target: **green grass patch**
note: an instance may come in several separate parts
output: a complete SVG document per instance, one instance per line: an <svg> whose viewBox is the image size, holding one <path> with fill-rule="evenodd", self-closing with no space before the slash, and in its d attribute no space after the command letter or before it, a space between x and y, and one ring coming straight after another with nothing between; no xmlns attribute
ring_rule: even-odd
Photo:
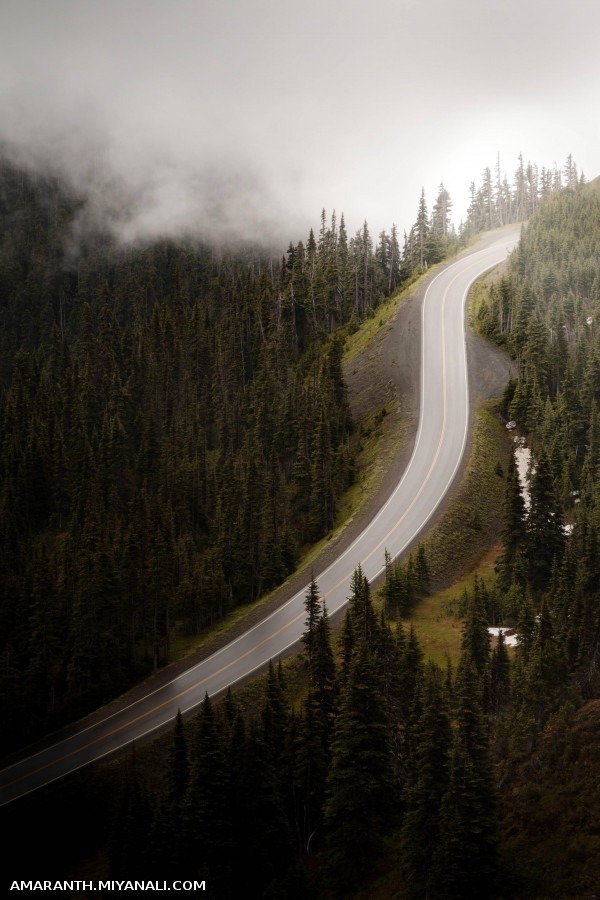
<svg viewBox="0 0 600 900"><path fill-rule="evenodd" d="M433 583L442 586L453 581L465 572L474 569L497 540L502 513L509 448L504 430L494 411L494 403L484 404L477 413L473 434L469 459L458 488L452 493L441 517L426 536L425 546Z"/></svg>
<svg viewBox="0 0 600 900"><path fill-rule="evenodd" d="M413 625L418 639L425 656L443 667L449 658L453 664L457 662L460 655L460 648L462 629L462 622L452 616L445 610L438 594L432 594L420 601L410 621Z"/></svg>
<svg viewBox="0 0 600 900"><path fill-rule="evenodd" d="M426 656L444 667L448 658L455 664L459 660L462 631L462 621L456 614L460 599L465 590L472 591L475 576L490 581L494 576L494 563L500 551L500 545L492 546L474 568L447 588L433 593L421 600L410 619Z"/></svg>

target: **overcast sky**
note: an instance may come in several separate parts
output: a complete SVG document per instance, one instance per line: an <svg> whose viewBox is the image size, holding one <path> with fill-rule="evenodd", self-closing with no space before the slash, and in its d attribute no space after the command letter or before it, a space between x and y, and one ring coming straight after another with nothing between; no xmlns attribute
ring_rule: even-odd
<svg viewBox="0 0 600 900"><path fill-rule="evenodd" d="M499 151L502 170L512 180L519 153L542 166L562 165L569 152L589 179L600 173L600 53L600 4L591 0L417 0L68 0L0 0L0 136L27 159L60 168L89 193L93 208L106 214L125 237L196 230L203 234L264 237L282 244L305 237L308 226L317 225L322 207L344 213L352 233L366 217L374 234L396 222L402 231L414 222L422 185L430 208L442 180L453 198L456 225L465 214L469 182L479 180L486 164L493 168Z"/></svg>

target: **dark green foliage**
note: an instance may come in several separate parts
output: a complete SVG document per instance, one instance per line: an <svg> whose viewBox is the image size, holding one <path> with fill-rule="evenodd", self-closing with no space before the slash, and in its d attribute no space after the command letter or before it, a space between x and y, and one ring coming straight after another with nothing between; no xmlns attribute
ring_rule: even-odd
<svg viewBox="0 0 600 900"><path fill-rule="evenodd" d="M284 749L289 726L288 711L288 705L281 673L281 668L277 674L271 662L268 671L265 701L262 713L263 738L270 751L276 769L284 770L285 762L285 754Z"/></svg>
<svg viewBox="0 0 600 900"><path fill-rule="evenodd" d="M565 704L549 721L536 749L505 772L506 802L502 803L504 840L501 847L503 868L502 897L586 897L595 892L600 876L598 841L600 809L597 800L597 784L600 767L600 702L596 700L587 703L577 710L572 704Z"/></svg>
<svg viewBox="0 0 600 900"><path fill-rule="evenodd" d="M440 838L435 854L432 877L433 887L432 895L447 898L461 897L473 899L492 895L496 868L496 849L498 836L497 803L493 766L481 702L480 678L474 665L463 657L459 671L456 688L456 728L451 755L449 787L442 801L439 826Z"/></svg>
<svg viewBox="0 0 600 900"><path fill-rule="evenodd" d="M307 653L310 697L310 713L314 703L318 708L321 724L323 741L327 744L331 728L337 692L335 664L331 643L330 625L326 607L320 597L318 587L313 577L309 586L305 600L305 606L307 613L306 630L302 638Z"/></svg>
<svg viewBox="0 0 600 900"><path fill-rule="evenodd" d="M328 867L331 878L338 888L352 884L367 874L380 851L391 803L392 773L389 735L381 693L382 682L367 642L362 636L355 651L348 678L342 693L332 739L332 758L327 780L328 797L325 809L325 818L329 847Z"/></svg>
<svg viewBox="0 0 600 900"><path fill-rule="evenodd" d="M500 586L504 594L503 612L516 624L518 646L511 663L501 638L492 655L484 696L504 779L517 766L534 759L529 771L527 789L535 801L531 806L546 804L551 789L539 790L537 772L547 753L546 742L553 740L556 716L562 706L598 696L599 601L598 540L598 399L599 395L598 336L598 248L600 244L600 205L597 193L589 192L574 179L571 159L566 169L567 191L545 190L544 202L530 219L504 278L490 290L486 306L478 311L478 327L493 340L508 347L516 361L518 380L510 384L503 400L508 413L526 434L532 454L529 508L524 508L514 467L508 471L502 554L498 570ZM518 204L526 210L531 195L526 169L521 165L518 174ZM538 853L536 866L554 866L549 853ZM504 839L510 845L515 833L514 821ZM567 805L560 815L569 816ZM516 886L515 892L529 897Z"/></svg>
<svg viewBox="0 0 600 900"><path fill-rule="evenodd" d="M148 849L151 823L151 803L141 779L136 757L134 752L129 761L124 776L124 782L121 789L116 818L113 827L110 846L110 877L119 879L130 878L134 872L140 873L145 871L150 861Z"/></svg>
<svg viewBox="0 0 600 900"><path fill-rule="evenodd" d="M352 576L350 587L351 593L349 600L348 612L352 628L353 642L353 649L357 647L360 642L365 642L369 648L373 651L377 639L378 625L376 615L372 605L370 585L359 564Z"/></svg>
<svg viewBox="0 0 600 900"><path fill-rule="evenodd" d="M500 630L496 645L493 650L490 665L489 692L489 710L492 717L497 719L505 715L510 703L511 686L510 679L510 662L503 631Z"/></svg>
<svg viewBox="0 0 600 900"><path fill-rule="evenodd" d="M473 667L482 684L486 674L490 659L490 649L491 641L488 629L488 617L486 605L486 593L485 584L476 577L474 581L473 590L469 595L467 613L463 629L461 648L461 666Z"/></svg>
<svg viewBox="0 0 600 900"><path fill-rule="evenodd" d="M187 744L181 712L178 711L174 727L169 770L169 800L176 808L180 806L188 786L189 780L189 764Z"/></svg>
<svg viewBox="0 0 600 900"><path fill-rule="evenodd" d="M415 778L407 788L407 809L402 830L402 850L409 897L419 897L428 896L432 875L431 868L440 837L440 809L442 800L449 788L450 772L450 749L452 737L448 699L443 673L434 663L428 663L419 686L419 705L421 712L413 730Z"/></svg>
<svg viewBox="0 0 600 900"><path fill-rule="evenodd" d="M506 591L512 582L515 564L519 550L525 546L525 505L521 490L521 486L514 456L511 452L506 480L504 507L501 535L503 550L497 564L497 569L500 587Z"/></svg>
<svg viewBox="0 0 600 900"><path fill-rule="evenodd" d="M207 696L196 719L194 736L191 752L192 757L188 789L183 810L184 830L188 859L193 859L195 870L199 876L204 872L214 871L226 873L230 859L232 839L232 825L228 811L222 803L228 776L222 736L211 701Z"/></svg>
<svg viewBox="0 0 600 900"><path fill-rule="evenodd" d="M302 637L308 656L309 666L311 665L318 623L321 617L321 610L319 589L313 575L306 594L305 599L306 618L305 625L306 629Z"/></svg>
<svg viewBox="0 0 600 900"><path fill-rule="evenodd" d="M329 738L338 695L335 664L331 643L331 634L329 620L326 607L323 607L322 614L317 626L313 651L310 668L310 683L323 720L325 739Z"/></svg>
<svg viewBox="0 0 600 900"><path fill-rule="evenodd" d="M309 853L323 838L323 813L325 798L325 787L329 757L329 723L323 718L322 709L312 690L309 689L300 721L296 725L296 735L292 745L293 757L293 768L294 820L297 845L300 853Z"/></svg>
<svg viewBox="0 0 600 900"><path fill-rule="evenodd" d="M344 340L334 330L354 316L359 322L398 284L398 245L385 235L385 254L374 251L367 227L349 241L342 222L322 220L319 236L290 249L280 268L253 248L220 251L190 242L121 249L105 235L87 233L76 243L70 234L80 203L55 183L2 165L0 176L2 260L0 302L0 534L3 546L0 573L6 598L0 613L0 651L6 660L0 678L6 744L22 741L113 696L141 676L169 662L174 627L191 634L280 583L295 566L300 548L333 527L339 496L352 480L351 419L341 364ZM36 695L30 718L19 713L28 695ZM10 680L17 667L22 673L18 685Z"/></svg>
<svg viewBox="0 0 600 900"><path fill-rule="evenodd" d="M280 777L270 748L265 743L263 732L255 723L250 725L244 748L243 782L241 786L241 796L237 799L238 809L242 817L237 823L239 837L234 860L236 872L243 871L254 885L266 885L286 871L293 857L293 837L287 814L285 798L280 795Z"/></svg>
<svg viewBox="0 0 600 900"><path fill-rule="evenodd" d="M386 615L391 619L408 617L418 599L427 594L429 590L430 573L424 546L420 544L417 551L416 560L411 553L406 564L392 562L386 550L385 557L385 570L386 576L384 590L384 599Z"/></svg>
<svg viewBox="0 0 600 900"><path fill-rule="evenodd" d="M547 454L542 450L535 458L535 471L531 479L531 500L527 523L527 544L531 582L534 590L539 590L548 586L553 563L560 561L564 540L560 511L555 489L555 481Z"/></svg>
<svg viewBox="0 0 600 900"><path fill-rule="evenodd" d="M532 668L522 685L537 683L541 695L537 704L533 687L525 707L537 710L531 720L543 722L555 698L562 696L558 682L569 672L573 683L593 696L598 687L598 508L597 475L599 462L598 405L600 394L598 339L598 247L600 243L600 201L598 195L568 178L570 187L543 203L524 231L506 276L492 289L480 321L494 324L493 340L507 343L516 359L519 375L506 399L510 414L529 434L533 465L529 509L524 511L515 472L511 468L507 481L506 512L502 535L504 548L499 567L500 585L506 593L506 611L517 623L520 663ZM537 637L536 612L543 610L555 636L541 651ZM548 671L555 671L556 682L548 686Z"/></svg>

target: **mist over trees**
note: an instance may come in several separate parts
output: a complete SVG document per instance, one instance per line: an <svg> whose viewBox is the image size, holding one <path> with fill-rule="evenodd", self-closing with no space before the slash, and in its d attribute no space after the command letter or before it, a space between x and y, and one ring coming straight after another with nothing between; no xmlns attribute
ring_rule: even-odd
<svg viewBox="0 0 600 900"><path fill-rule="evenodd" d="M516 420L533 453L529 506L525 506L513 458L509 467L496 582L475 581L460 603L464 621L459 664L444 671L428 660L406 618L429 589L429 566L423 546L405 562L387 560L379 614L360 566L353 575L347 612L336 644L315 578L308 587L301 664L305 684L299 696L289 689L281 665L269 667L260 710L247 715L231 693L220 705L207 698L190 726L178 715L160 773L133 756L119 786L108 863L112 877L181 875L211 879L215 896L232 896L240 870L269 896L337 896L393 869L400 897L493 897L507 875L499 781L512 785L522 761L566 735L574 710L599 694L600 629L597 474L600 461L599 269L600 196L568 159L562 172L519 163L512 185L488 168L458 231L451 225L452 198L441 183L431 211L422 191L414 224L401 243L396 225L373 240L367 224L349 237L343 216L322 212L318 227L276 259L248 246L233 251L187 242L121 247L103 232L74 233L81 202L56 181L3 165L0 177L0 580L0 691L5 751L90 709L169 661L176 636L196 633L282 582L307 546L332 530L341 494L354 479L354 429L342 369L343 337L373 315L382 299L484 230L528 218L505 275L493 283L473 315L479 331L511 352L518 372L502 398L505 416ZM514 625L520 637L511 656L501 635L492 648L489 623Z"/></svg>
<svg viewBox="0 0 600 900"><path fill-rule="evenodd" d="M581 738L571 728L577 708L595 718L599 691L600 581L597 570L597 403L594 392L600 210L599 195L578 184L562 191L531 218L505 276L493 284L476 317L482 329L510 349L518 363L519 380L508 385L503 404L526 428L535 463L526 507L512 459L507 476L501 554L495 583L477 579L460 601L463 624L460 660L454 671L426 661L413 631L403 621L415 599L427 591L428 567L423 547L404 567L387 559L381 603L390 618L376 614L370 588L359 566L352 579L348 608L335 653L316 658L317 635L325 618L314 579L307 592L304 664L308 673L306 703L287 714L262 715L263 730L277 722L283 775L279 796L289 816L279 835L297 835L278 857L280 866L261 869L255 856L253 874L264 890L302 897L344 896L353 890L384 890L392 883L395 897L539 896L548 881L538 845L535 869L526 871L510 853L516 825L507 808L527 787L536 807L559 801L541 794L534 781L569 765L592 765ZM579 853L569 859L570 872L584 863L578 882L581 893L590 886L589 865L594 843L578 826ZM519 643L509 656L502 633L493 646L488 629L490 622L516 627ZM265 704L285 702L286 684L270 670L265 690ZM317 683L330 685L326 707L317 698ZM588 777L575 768L575 779Z"/></svg>
<svg viewBox="0 0 600 900"><path fill-rule="evenodd" d="M354 236L348 236L343 217L321 215L320 227L276 260L249 246L235 251L186 242L121 247L102 231L80 230L82 203L53 178L36 176L5 164L1 172L0 369L2 581L5 589L0 632L2 659L0 679L7 745L31 737L114 696L138 678L169 662L174 634L195 634L241 603L251 602L283 581L294 568L302 549L328 532L335 522L338 498L354 477L353 429L341 366L343 325L355 329L401 282L397 227L373 240L366 222Z"/></svg>
<svg viewBox="0 0 600 900"><path fill-rule="evenodd" d="M477 189L474 181L470 186L470 202L466 220L461 226L460 233L465 236L529 219L551 196L563 188L574 189L585 180L583 174L578 172L575 162L569 154L562 170L555 165L551 168L542 167L530 162L525 163L521 153L511 184L502 172L499 154L493 171L488 167L483 171L481 186Z"/></svg>
<svg viewBox="0 0 600 900"><path fill-rule="evenodd" d="M240 603L250 602L282 581L295 566L301 547L325 534L334 525L337 498L352 480L354 463L349 444L352 425L341 369L342 344L333 331L352 317L359 322L396 283L387 255L376 257L366 223L360 234L348 241L343 222L323 222L319 234L291 248L279 263L250 250L237 255L193 244L156 244L142 249L120 248L104 235L88 235L74 256L66 251L78 203L56 183L5 167L2 174L3 217L1 414L3 440L1 474L2 578L6 591L2 612L2 692L11 731L25 736L47 726L67 708L73 714L109 698L139 676L169 661L173 624L188 633L197 632ZM26 696L34 712L21 715Z"/></svg>
<svg viewBox="0 0 600 900"><path fill-rule="evenodd" d="M8 744L25 740L106 700L171 659L174 635L196 633L242 603L250 602L279 584L294 568L304 547L328 533L335 523L338 499L354 478L353 429L341 366L344 329L353 330L402 284L457 249L474 230L490 224L473 217L457 236L451 222L452 199L441 183L430 214L422 191L415 222L401 248L397 225L373 238L366 223L350 237L343 216L322 212L318 228L276 260L255 248L217 249L190 240L123 247L85 220L85 203L56 180L3 164L0 179L1 254L0 411L2 450L0 465L0 530L3 541L0 685ZM509 209L519 211L519 167Z"/></svg>

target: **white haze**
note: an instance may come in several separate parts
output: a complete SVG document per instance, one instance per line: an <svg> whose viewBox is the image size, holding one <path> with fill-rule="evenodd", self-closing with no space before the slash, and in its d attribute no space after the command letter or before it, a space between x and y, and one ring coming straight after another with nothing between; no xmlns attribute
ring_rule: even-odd
<svg viewBox="0 0 600 900"><path fill-rule="evenodd" d="M89 212L126 240L192 232L204 237L260 240L278 246L304 236L324 208L344 212L351 232L366 218L374 235L394 222L403 230L415 221L420 188L424 186L430 209L442 180L453 198L456 225L466 213L469 182L479 180L486 164L493 168L499 151L502 170L512 180L519 153L541 165L561 167L570 152L589 178L600 172L600 138L595 119L600 85L600 6L591 0L574 0L567 6L543 0L418 0L345 0L219 0L0 0L0 136L16 159L63 174L89 198Z"/></svg>

